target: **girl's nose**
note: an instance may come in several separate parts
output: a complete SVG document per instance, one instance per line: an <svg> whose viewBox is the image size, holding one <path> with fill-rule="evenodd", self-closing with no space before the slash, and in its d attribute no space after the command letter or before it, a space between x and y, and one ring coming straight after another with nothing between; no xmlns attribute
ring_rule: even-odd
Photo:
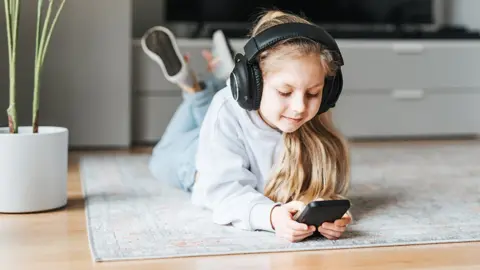
<svg viewBox="0 0 480 270"><path fill-rule="evenodd" d="M291 109L298 114L300 114L304 112L306 108L306 104L304 96L300 94L294 96L290 105Z"/></svg>

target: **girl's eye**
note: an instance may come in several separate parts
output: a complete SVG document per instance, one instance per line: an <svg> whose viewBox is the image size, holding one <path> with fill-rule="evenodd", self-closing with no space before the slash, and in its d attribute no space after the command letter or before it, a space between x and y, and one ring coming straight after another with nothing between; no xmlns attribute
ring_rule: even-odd
<svg viewBox="0 0 480 270"><path fill-rule="evenodd" d="M290 92L284 92L277 90L280 95L283 96L288 96L292 93Z"/></svg>
<svg viewBox="0 0 480 270"><path fill-rule="evenodd" d="M307 95L309 98L313 98L318 97L320 93L312 94L308 93Z"/></svg>

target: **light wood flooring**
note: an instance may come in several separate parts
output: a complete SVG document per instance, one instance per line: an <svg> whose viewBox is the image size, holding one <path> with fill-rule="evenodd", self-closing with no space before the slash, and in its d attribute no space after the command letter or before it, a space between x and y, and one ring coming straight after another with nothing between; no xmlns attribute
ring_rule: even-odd
<svg viewBox="0 0 480 270"><path fill-rule="evenodd" d="M480 242L474 243L446 244L392 247L321 251L275 253L263 254L202 257L193 258L94 263L91 258L86 229L84 206L78 169L78 158L86 151L72 151L70 155L69 170L69 201L67 207L56 211L32 214L0 214L0 269L10 270L25 269L31 270L56 269L134 269L138 270L147 269L206 269L210 270L217 269L273 269L286 270L315 269L360 269L370 270L379 269L383 270L408 269L424 269L447 270L480 269ZM150 148L141 148L132 149L128 152L149 152ZM447 141L434 143L453 143Z"/></svg>

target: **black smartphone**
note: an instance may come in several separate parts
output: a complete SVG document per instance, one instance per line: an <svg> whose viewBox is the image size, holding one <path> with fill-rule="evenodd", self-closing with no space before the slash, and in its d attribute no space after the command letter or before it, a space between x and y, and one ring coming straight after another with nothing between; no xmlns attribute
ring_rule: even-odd
<svg viewBox="0 0 480 270"><path fill-rule="evenodd" d="M343 217L343 215L347 212L351 205L349 200L335 200L313 201L308 204L302 211L297 212L293 219L298 222L317 227L321 226L322 223L327 222L332 222Z"/></svg>

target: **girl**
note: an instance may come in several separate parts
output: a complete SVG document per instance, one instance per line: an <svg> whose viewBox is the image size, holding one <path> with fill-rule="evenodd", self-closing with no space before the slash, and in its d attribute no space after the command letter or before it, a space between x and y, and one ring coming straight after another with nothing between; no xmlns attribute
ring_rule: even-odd
<svg viewBox="0 0 480 270"><path fill-rule="evenodd" d="M349 160L345 139L333 128L330 111L318 114L321 103L325 78L335 74L337 67L331 52L319 44L304 38L291 38L263 51L257 58L263 80L262 94L258 110L244 110L235 99L229 84L217 92L211 80L203 84L191 79L191 74L170 79L182 87L184 100L174 115L161 140L154 148L149 166L155 177L192 193L192 203L211 209L214 223L225 225L229 224L245 230L262 230L275 232L277 236L293 241L300 241L317 231L329 239L338 239L351 221L349 214L332 223L326 222L317 228L295 222L292 217L310 201L344 198L349 186ZM269 11L260 17L250 35L255 36L269 28L284 23L311 23L301 17L279 11ZM148 44L171 44L158 49L176 55L184 70L188 64L179 55L172 35L164 33L147 33L144 39L144 50L151 52L156 49ZM156 57L160 65L167 65L164 57Z"/></svg>

